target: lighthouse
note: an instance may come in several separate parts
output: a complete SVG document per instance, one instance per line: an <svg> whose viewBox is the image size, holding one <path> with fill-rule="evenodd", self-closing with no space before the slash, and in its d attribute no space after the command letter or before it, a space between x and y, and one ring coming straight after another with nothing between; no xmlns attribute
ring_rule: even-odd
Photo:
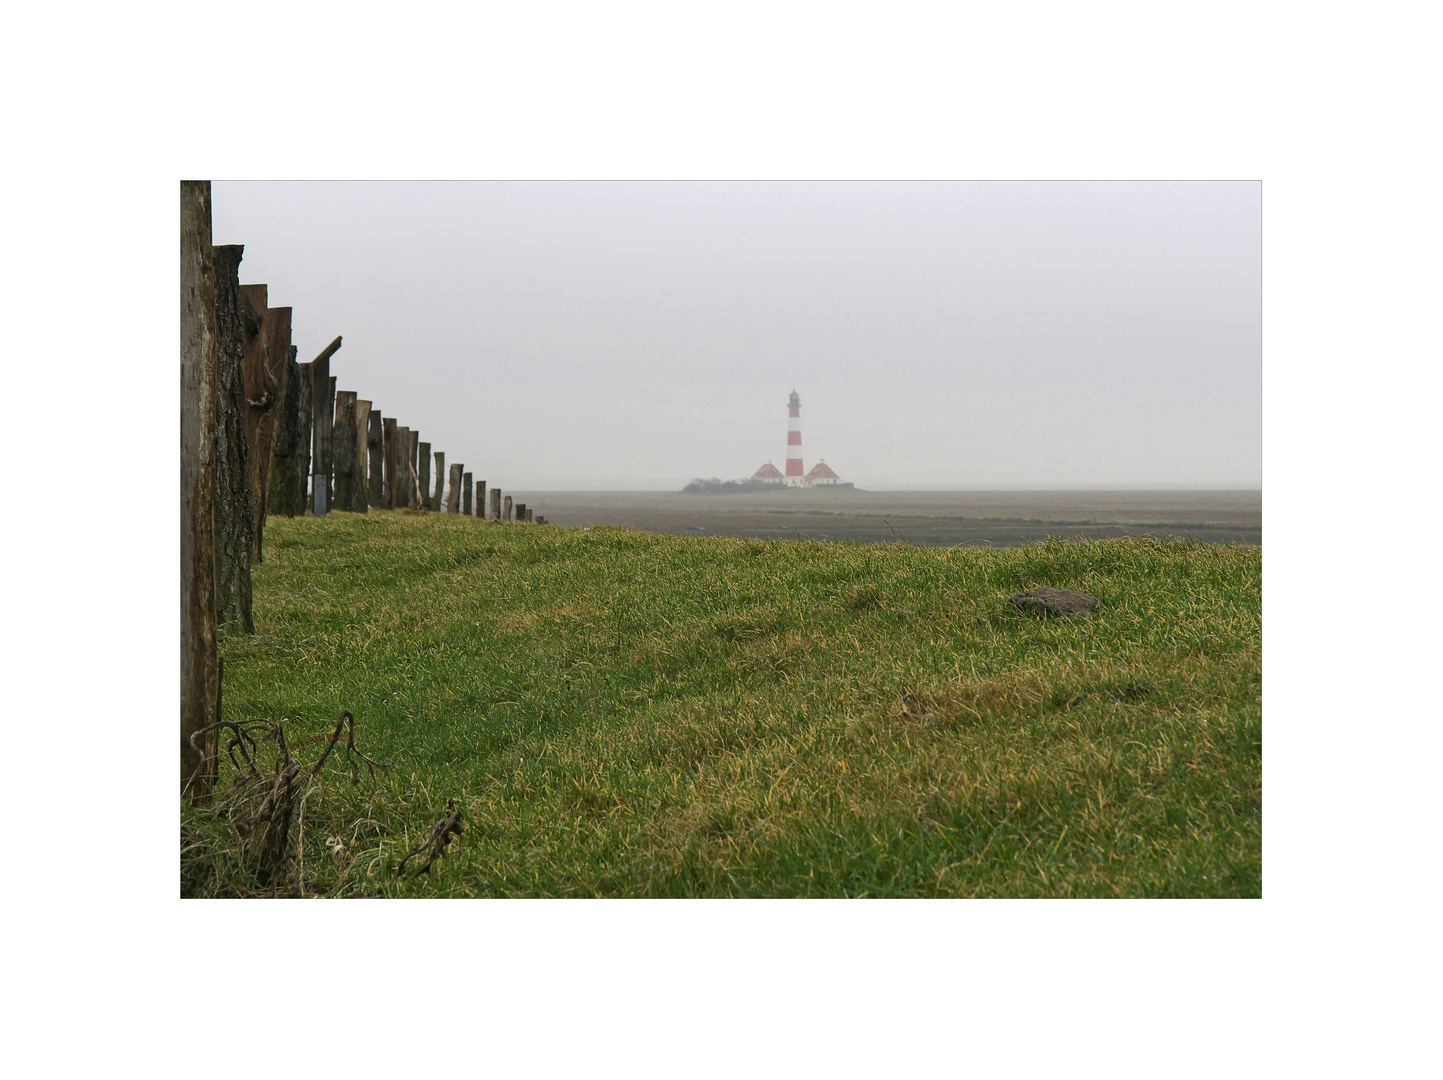
<svg viewBox="0 0 1443 1080"><path fill-rule="evenodd" d="M794 389L789 396L789 415L785 480L788 485L801 485L804 481L804 472L802 458L800 422L799 418L800 402L798 393Z"/></svg>

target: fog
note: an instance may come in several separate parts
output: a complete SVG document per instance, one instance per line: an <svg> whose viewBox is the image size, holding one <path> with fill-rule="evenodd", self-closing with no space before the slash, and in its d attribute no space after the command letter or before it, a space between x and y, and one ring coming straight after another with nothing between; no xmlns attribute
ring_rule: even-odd
<svg viewBox="0 0 1443 1080"><path fill-rule="evenodd" d="M245 244L241 281L268 283L271 304L294 307L294 341L306 361L339 333L345 344L331 362L339 389L354 390L483 479L511 488L678 488L693 476L738 478L786 457L787 393L799 391L805 467L821 458L858 487L1258 486L1261 479L1261 191L1259 183L930 183L214 182L214 242Z"/></svg>

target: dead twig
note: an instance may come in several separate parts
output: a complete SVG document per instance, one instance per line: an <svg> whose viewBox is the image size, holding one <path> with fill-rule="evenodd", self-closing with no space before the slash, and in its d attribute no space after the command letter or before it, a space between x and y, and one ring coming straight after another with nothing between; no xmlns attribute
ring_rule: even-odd
<svg viewBox="0 0 1443 1080"><path fill-rule="evenodd" d="M407 861L423 852L427 852L426 860L412 876L416 877L423 873L429 873L432 863L442 855L453 837L459 837L463 830L461 820L462 810L456 803L456 799L451 797L448 801L448 814L433 825L425 841L408 852L397 868L396 876L401 877Z"/></svg>

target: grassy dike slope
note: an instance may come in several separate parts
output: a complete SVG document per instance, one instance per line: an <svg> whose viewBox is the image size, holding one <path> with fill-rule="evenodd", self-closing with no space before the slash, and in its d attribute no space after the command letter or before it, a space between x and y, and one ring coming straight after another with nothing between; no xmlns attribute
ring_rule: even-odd
<svg viewBox="0 0 1443 1080"><path fill-rule="evenodd" d="M328 728L342 707L355 711L361 748L396 768L355 788L338 762L305 802L306 893L477 896L1256 896L1261 894L1261 549L1140 540L1062 543L992 550L675 537L612 529L507 526L450 516L376 512L267 522L267 561L254 573L256 636L224 638L226 718L295 717L293 741ZM467 832L427 877L397 881L383 871L444 812L448 796L462 799ZM1103 598L1102 611L1066 622L1022 614L1007 604L1008 595L1040 584L1080 589Z"/></svg>

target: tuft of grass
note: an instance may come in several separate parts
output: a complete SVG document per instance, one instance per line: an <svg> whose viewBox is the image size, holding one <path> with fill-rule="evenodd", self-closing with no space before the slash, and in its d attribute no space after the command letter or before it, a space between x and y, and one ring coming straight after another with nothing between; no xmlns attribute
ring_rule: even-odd
<svg viewBox="0 0 1443 1080"><path fill-rule="evenodd" d="M489 896L1257 896L1261 894L1261 549L1136 538L989 550L664 536L607 527L579 530L375 511L268 522L266 561L254 571L255 634L224 636L226 718L271 717L323 732L344 707L354 711L367 752L396 767L355 788L339 773L308 793L298 855L306 895ZM462 806L467 830L425 877L397 879L387 870L443 816L451 796ZM1042 585L1088 591L1105 601L1097 614L1043 620L1009 606L1008 595ZM182 821L192 839L205 827L189 808Z"/></svg>

